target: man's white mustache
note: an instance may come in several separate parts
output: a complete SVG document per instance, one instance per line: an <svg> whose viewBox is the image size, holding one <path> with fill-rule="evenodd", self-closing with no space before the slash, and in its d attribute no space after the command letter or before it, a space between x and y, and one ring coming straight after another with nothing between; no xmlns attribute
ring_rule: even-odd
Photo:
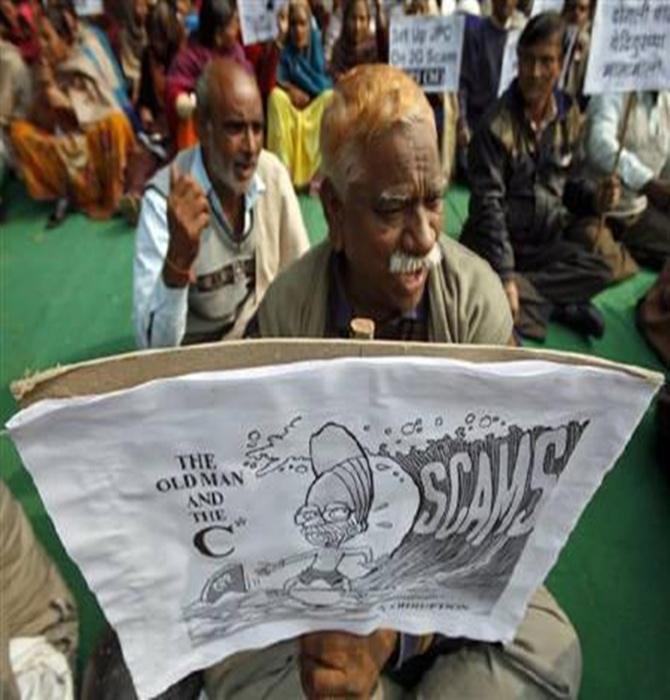
<svg viewBox="0 0 670 700"><path fill-rule="evenodd" d="M389 271L393 274L398 274L411 273L423 269L429 270L439 264L442 256L440 247L436 242L428 253L423 256L415 256L399 251L394 252L389 262Z"/></svg>

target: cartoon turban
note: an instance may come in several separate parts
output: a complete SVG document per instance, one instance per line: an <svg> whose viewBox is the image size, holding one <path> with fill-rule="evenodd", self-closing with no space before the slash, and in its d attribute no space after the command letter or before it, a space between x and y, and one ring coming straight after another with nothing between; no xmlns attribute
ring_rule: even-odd
<svg viewBox="0 0 670 700"><path fill-rule="evenodd" d="M316 479L310 488L309 500L323 506L328 502L339 501L348 504L356 515L359 523L365 523L373 500L373 484L372 473L367 455L357 439L343 426L333 423L328 423L310 437L310 455Z"/></svg>

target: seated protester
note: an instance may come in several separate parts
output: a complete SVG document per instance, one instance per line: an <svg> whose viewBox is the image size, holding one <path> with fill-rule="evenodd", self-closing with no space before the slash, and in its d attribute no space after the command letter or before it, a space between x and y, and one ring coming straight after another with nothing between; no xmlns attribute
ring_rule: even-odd
<svg viewBox="0 0 670 700"><path fill-rule="evenodd" d="M203 0L199 14L199 20L197 32L189 38L187 45L177 54L168 72L166 86L165 104L171 134L176 136L178 119L176 109L177 98L183 93L189 94L194 92L196 84L206 65L215 57L230 57L252 71L239 40L240 25L235 0Z"/></svg>
<svg viewBox="0 0 670 700"><path fill-rule="evenodd" d="M611 220L613 231L640 264L659 269L670 256L670 90L658 92L638 92L631 95L621 94L594 95L590 100L587 113L586 158L590 171L599 174L612 172L621 146L620 136L627 99L633 99L631 111L616 171L624 186L624 195L619 210Z"/></svg>
<svg viewBox="0 0 670 700"><path fill-rule="evenodd" d="M461 343L505 344L511 339L512 321L500 282L485 262L443 234L443 180L432 110L421 89L406 75L393 67L376 65L355 67L336 86L332 103L325 112L322 145L324 182L320 191L329 229L328 238L278 277L268 290L250 330L263 337L347 337L352 316L374 319L378 338ZM533 596L514 640L508 644L491 644L436 635L415 636L384 628L362 636L340 632L316 632L247 653L205 671L206 694L213 700L235 696L275 698L350 697L490 698L577 697L580 679L580 651L575 631L553 598L542 586Z"/></svg>
<svg viewBox="0 0 670 700"><path fill-rule="evenodd" d="M121 16L119 39L120 45L120 61L123 72L127 81L132 103L136 104L139 93L141 72L141 62L144 49L147 43L147 36L145 28L145 24L149 7L146 0L123 0L119 4Z"/></svg>
<svg viewBox="0 0 670 700"><path fill-rule="evenodd" d="M101 76L97 67L82 50L72 22L74 10L70 0L58 0L47 7L39 22L39 34L42 54L36 75L34 100L28 118L12 122L10 133L18 171L32 197L41 200L58 200L56 209L50 218L49 225L58 225L62 220L71 204L94 218L107 218L115 212L123 192L126 163L134 144L132 128Z"/></svg>
<svg viewBox="0 0 670 700"><path fill-rule="evenodd" d="M517 10L517 0L492 0L492 15L484 18L468 15L466 19L459 87L459 115L457 123L457 141L459 152L458 156L460 167L466 177L467 167L466 158L468 145L473 134L484 114L497 99L499 89L504 52L510 31L522 29L526 21L524 15Z"/></svg>
<svg viewBox="0 0 670 700"><path fill-rule="evenodd" d="M575 32L575 38L564 60L564 74L563 87L564 91L576 100L581 110L585 111L588 102L588 98L583 91L590 47L591 21L591 0L566 0L564 6L562 15L567 24L568 32Z"/></svg>
<svg viewBox="0 0 670 700"><path fill-rule="evenodd" d="M343 10L343 23L341 32L333 48L332 55L329 65L329 72L332 78L336 82L349 70L357 65L369 63L385 63L388 59L388 36L385 18L383 14L381 0L375 0L375 32L371 32L371 21L368 0L346 0Z"/></svg>
<svg viewBox="0 0 670 700"><path fill-rule="evenodd" d="M78 642L78 623L75 602L54 564L35 538L30 522L4 482L0 481L0 606L0 697L4 700L18 700L24 698L63 700L74 697L73 675L76 661Z"/></svg>
<svg viewBox="0 0 670 700"><path fill-rule="evenodd" d="M120 203L121 211L131 225L136 226L139 214L139 207L144 188L149 178L173 156L175 145L170 136L165 107L165 90L167 71L172 61L182 47L185 39L184 28L175 12L171 0L158 0L149 10L146 25L148 44L143 50L141 66L140 88L137 103L137 109L144 133L129 162L126 177L126 192Z"/></svg>
<svg viewBox="0 0 670 700"><path fill-rule="evenodd" d="M128 83L123 73L113 44L105 29L86 19L77 19L76 11L66 17L70 26L70 31L76 35L78 48L95 67L105 85L111 92L119 109L123 111L137 133L142 129L135 112L128 88ZM50 0L50 4L58 4L61 0ZM118 39L120 43L120 34Z"/></svg>
<svg viewBox="0 0 670 700"><path fill-rule="evenodd" d="M146 22L147 44L142 51L139 91L137 103L137 109L144 131L150 135L159 135L166 140L169 136L165 106L167 73L175 57L184 46L185 38L185 29L174 10L172 0L159 0L150 7Z"/></svg>
<svg viewBox="0 0 670 700"><path fill-rule="evenodd" d="M617 273L621 278L631 273L627 260L618 264L623 252L614 243L608 230L601 227L595 215L611 206L618 196L616 182L606 182L597 187L591 181L570 179L570 164L579 139L580 112L569 97L555 88L560 73L564 23L556 13L542 13L531 19L520 37L518 46L519 68L518 78L486 114L474 136L469 148L468 169L472 192L468 217L461 241L486 259L502 279L518 332L531 338L544 339L548 321L553 317L588 335L600 337L605 329L602 318L590 302L591 297L606 287ZM593 239L600 253L589 251Z"/></svg>
<svg viewBox="0 0 670 700"><path fill-rule="evenodd" d="M320 34L313 21L308 0L289 0L289 31L287 41L281 53L277 76L277 87L271 92L268 102L267 148L276 154L288 169L293 184L298 188L308 187L320 165L319 139L321 116L332 95L330 79L326 72Z"/></svg>
<svg viewBox="0 0 670 700"><path fill-rule="evenodd" d="M306 250L308 243L298 203L285 170L274 155L262 150L263 116L261 100L254 77L232 59L216 59L207 66L197 86L197 127L201 145L179 152L171 166L160 171L148 186L143 201L136 241L134 269L134 320L138 347L162 347L239 337L276 273Z"/></svg>
<svg viewBox="0 0 670 700"><path fill-rule="evenodd" d="M32 102L32 83L29 69L25 63L17 46L5 40L10 28L0 7L0 222L4 220L5 214L4 201L2 191L6 173L11 164L8 130L12 121L24 118Z"/></svg>

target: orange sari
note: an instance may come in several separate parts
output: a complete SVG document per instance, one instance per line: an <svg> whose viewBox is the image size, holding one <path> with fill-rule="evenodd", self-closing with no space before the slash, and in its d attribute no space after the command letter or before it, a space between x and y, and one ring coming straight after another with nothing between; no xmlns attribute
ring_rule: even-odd
<svg viewBox="0 0 670 700"><path fill-rule="evenodd" d="M52 200L67 196L75 206L94 218L106 218L115 213L124 190L126 164L135 144L133 131L128 119L118 108L112 95L86 57L80 54L69 59L59 67L57 79L63 91L69 96L79 127L72 131L47 130L30 121L17 119L10 127L10 135L19 172L31 197L41 200Z"/></svg>

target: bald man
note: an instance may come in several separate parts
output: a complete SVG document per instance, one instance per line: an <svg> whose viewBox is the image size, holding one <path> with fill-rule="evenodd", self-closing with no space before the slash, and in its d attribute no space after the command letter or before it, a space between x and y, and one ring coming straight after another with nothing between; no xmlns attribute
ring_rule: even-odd
<svg viewBox="0 0 670 700"><path fill-rule="evenodd" d="M144 194L137 233L134 266L134 322L138 347L166 347L240 337L275 275L309 247L299 206L286 170L276 157L263 149L263 108L255 78L231 59L216 59L209 64L198 82L196 123L200 144L182 152L150 181Z"/></svg>

